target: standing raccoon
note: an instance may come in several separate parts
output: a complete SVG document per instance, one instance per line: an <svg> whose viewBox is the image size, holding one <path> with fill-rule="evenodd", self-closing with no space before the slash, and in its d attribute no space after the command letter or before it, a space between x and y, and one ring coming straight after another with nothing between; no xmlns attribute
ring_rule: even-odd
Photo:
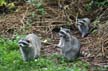
<svg viewBox="0 0 108 71"><path fill-rule="evenodd" d="M75 37L70 35L70 30L65 28L62 28L61 26L59 33L60 40L59 41L59 45L58 43L57 47L60 47L62 51L62 53L66 59L68 59L70 61L75 59L79 56L80 52L80 44L79 40Z"/></svg>
<svg viewBox="0 0 108 71"><path fill-rule="evenodd" d="M82 37L84 37L89 33L89 29L90 29L89 27L90 23L90 19L88 18L81 18L83 19L78 19L77 22L77 27L79 31L80 32Z"/></svg>
<svg viewBox="0 0 108 71"><path fill-rule="evenodd" d="M24 61L28 61L39 57L40 56L41 42L38 36L34 34L28 34L24 39L20 39L18 43L20 48L20 51L22 55Z"/></svg>

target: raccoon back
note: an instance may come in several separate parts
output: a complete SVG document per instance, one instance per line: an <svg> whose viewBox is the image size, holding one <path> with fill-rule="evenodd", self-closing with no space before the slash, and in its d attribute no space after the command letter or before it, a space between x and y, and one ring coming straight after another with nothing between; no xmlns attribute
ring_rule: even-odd
<svg viewBox="0 0 108 71"><path fill-rule="evenodd" d="M37 35L33 34L30 34L26 36L26 39L29 40L32 46L31 47L33 50L35 54L36 55L40 55L41 43L40 39Z"/></svg>

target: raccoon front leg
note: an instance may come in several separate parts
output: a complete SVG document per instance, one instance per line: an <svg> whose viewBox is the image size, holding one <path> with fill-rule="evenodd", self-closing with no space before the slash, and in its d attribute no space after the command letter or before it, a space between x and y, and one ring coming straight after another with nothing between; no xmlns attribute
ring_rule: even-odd
<svg viewBox="0 0 108 71"><path fill-rule="evenodd" d="M29 59L28 58L28 54L21 46L20 48L20 52L21 50L22 57L24 61L28 61Z"/></svg>

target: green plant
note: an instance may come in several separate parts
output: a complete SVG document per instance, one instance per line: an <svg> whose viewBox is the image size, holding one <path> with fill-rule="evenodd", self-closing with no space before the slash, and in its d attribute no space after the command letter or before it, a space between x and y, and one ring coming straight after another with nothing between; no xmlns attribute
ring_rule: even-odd
<svg viewBox="0 0 108 71"><path fill-rule="evenodd" d="M90 4L87 4L85 8L86 8L87 11L95 10L96 8L103 7L108 7L108 0L92 0L88 3Z"/></svg>
<svg viewBox="0 0 108 71"><path fill-rule="evenodd" d="M12 2L13 3L8 3L8 1L6 0L0 0L0 14L6 14L12 12L16 10L15 4Z"/></svg>
<svg viewBox="0 0 108 71"><path fill-rule="evenodd" d="M0 6L6 5L8 3L4 0L0 0Z"/></svg>
<svg viewBox="0 0 108 71"><path fill-rule="evenodd" d="M33 0L28 0L27 2L31 4L38 10L41 15L44 15L45 14L45 10L42 4L43 0L39 1Z"/></svg>

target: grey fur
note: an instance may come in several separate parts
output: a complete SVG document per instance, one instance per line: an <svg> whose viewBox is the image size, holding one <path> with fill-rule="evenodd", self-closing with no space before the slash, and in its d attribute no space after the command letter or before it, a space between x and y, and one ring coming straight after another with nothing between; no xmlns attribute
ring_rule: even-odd
<svg viewBox="0 0 108 71"><path fill-rule="evenodd" d="M73 60L78 57L78 56L80 52L80 44L79 40L75 37L70 35L70 30L65 28L60 28L59 35L60 38L59 43L57 46L58 47L60 47L62 51L62 53L66 59L67 58L70 62L70 60Z"/></svg>
<svg viewBox="0 0 108 71"><path fill-rule="evenodd" d="M38 36L34 34L29 34L23 39L19 40L19 43L20 51L22 55L22 57L24 61L28 61L33 59L38 58L39 55L40 57L40 54L41 42Z"/></svg>
<svg viewBox="0 0 108 71"><path fill-rule="evenodd" d="M78 19L77 21L77 25L78 29L80 32L82 37L84 37L89 33L89 29L90 19L88 18L81 18L83 19Z"/></svg>

